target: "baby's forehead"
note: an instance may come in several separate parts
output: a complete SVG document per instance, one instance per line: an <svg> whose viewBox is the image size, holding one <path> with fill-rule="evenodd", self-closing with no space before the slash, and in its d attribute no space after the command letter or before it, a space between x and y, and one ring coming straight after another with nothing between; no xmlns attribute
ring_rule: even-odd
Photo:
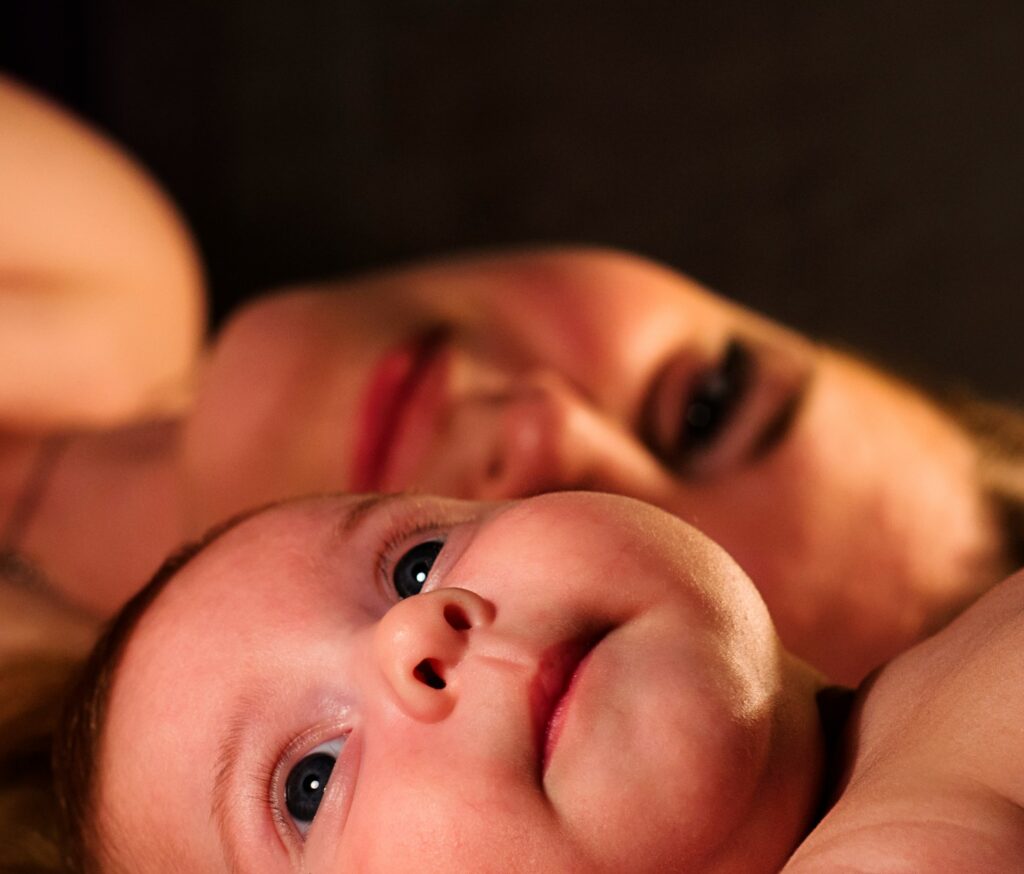
<svg viewBox="0 0 1024 874"><path fill-rule="evenodd" d="M251 604L253 597L269 588L268 583L280 584L278 588L287 589L287 577L316 567L329 540L343 542L346 533L341 530L338 511L358 505L362 499L340 495L336 502L318 499L277 503L241 514L216 528L185 550L184 559L163 584L147 611L139 619L138 634L146 627L166 621L181 622L183 614L200 614L223 604L228 610ZM344 566L345 557L343 549L331 558Z"/></svg>

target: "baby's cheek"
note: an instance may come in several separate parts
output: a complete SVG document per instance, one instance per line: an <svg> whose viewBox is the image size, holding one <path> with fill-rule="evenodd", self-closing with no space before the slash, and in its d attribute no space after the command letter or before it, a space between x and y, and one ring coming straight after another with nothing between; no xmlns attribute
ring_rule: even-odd
<svg viewBox="0 0 1024 874"><path fill-rule="evenodd" d="M522 786L500 785L499 779L459 773L459 763L452 759L452 771L446 780L431 779L431 786L418 783L415 776L380 788L360 786L341 839L333 856L307 857L308 870L324 874L384 874L474 872L549 872L555 874L596 870L592 866L580 868L580 856L539 795L530 796Z"/></svg>

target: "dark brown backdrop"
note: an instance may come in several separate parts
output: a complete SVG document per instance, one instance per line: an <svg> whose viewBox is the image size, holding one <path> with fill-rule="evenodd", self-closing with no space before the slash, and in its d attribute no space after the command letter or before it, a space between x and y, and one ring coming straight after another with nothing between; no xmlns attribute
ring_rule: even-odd
<svg viewBox="0 0 1024 874"><path fill-rule="evenodd" d="M589 241L630 248L672 263L739 299L815 333L837 337L903 364L965 379L989 391L1024 400L1022 249L1024 234L1024 4L1016 0L821 2L585 2L581 0L312 0L290 3L255 0L12 0L0 31L7 66L79 109L129 145L172 191L195 227L207 261L220 315L239 298L283 280L330 275L465 247L529 241Z"/></svg>

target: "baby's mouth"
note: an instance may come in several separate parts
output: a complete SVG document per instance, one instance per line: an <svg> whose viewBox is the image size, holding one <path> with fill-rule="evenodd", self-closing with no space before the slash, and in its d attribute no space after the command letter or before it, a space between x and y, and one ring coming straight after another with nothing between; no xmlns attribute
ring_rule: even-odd
<svg viewBox="0 0 1024 874"><path fill-rule="evenodd" d="M588 635L552 647L545 651L539 661L537 672L531 683L529 692L540 779L545 775L553 752L559 740L578 679L584 670L592 652L607 634L607 629L597 634Z"/></svg>

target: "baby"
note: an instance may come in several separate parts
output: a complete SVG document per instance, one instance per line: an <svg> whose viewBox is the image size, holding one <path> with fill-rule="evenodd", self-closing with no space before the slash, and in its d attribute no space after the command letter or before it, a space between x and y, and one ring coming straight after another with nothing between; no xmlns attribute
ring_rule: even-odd
<svg viewBox="0 0 1024 874"><path fill-rule="evenodd" d="M760 596L727 554L675 517L629 498L563 492L497 506L416 497L326 498L281 505L242 520L145 591L114 633L126 646L101 645L95 695L83 701L59 770L69 782L68 807L97 870L122 872L469 872L778 871L807 830L818 800L822 740L814 701L820 678L781 650Z"/></svg>
<svg viewBox="0 0 1024 874"><path fill-rule="evenodd" d="M168 567L135 599L97 650L68 722L57 762L75 853L91 871L387 872L778 872L815 823L828 782L828 741L817 702L828 700L824 679L782 650L756 589L724 552L674 516L628 498L565 492L507 504L475 504L418 497L322 498L280 505L240 519ZM963 694L1020 684L1024 670L1009 663L1024 577L1000 587L940 636L895 662L859 694L839 800L790 863L793 871L968 871L966 852L987 871L1013 871L1024 854L1020 775L985 742L1015 728L1005 697L973 734Z"/></svg>

